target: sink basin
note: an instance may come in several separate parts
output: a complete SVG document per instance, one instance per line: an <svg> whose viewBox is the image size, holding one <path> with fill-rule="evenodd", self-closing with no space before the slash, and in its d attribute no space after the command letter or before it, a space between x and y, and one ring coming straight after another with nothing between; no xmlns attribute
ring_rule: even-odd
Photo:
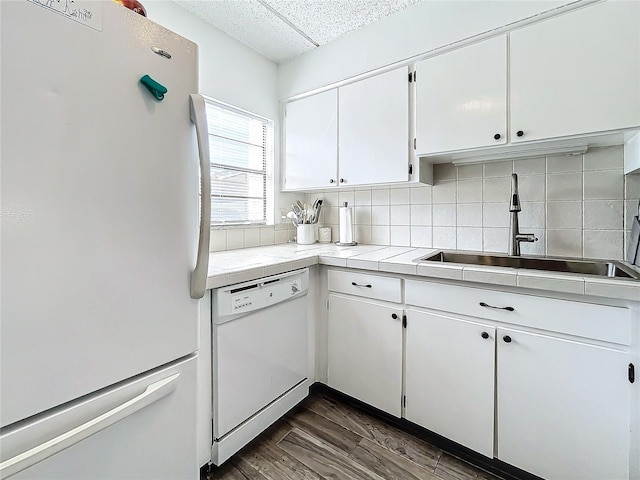
<svg viewBox="0 0 640 480"><path fill-rule="evenodd" d="M550 258L520 257L446 252L440 252L417 259L417 261L427 261L466 264L484 266L495 266L539 270L611 277L633 279L640 279L640 274L620 263L615 261L573 260Z"/></svg>

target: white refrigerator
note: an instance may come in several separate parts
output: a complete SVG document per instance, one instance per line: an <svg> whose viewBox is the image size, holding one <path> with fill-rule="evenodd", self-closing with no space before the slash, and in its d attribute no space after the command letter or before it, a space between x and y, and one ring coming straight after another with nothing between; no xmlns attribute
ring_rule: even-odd
<svg viewBox="0 0 640 480"><path fill-rule="evenodd" d="M196 454L196 368L199 304L206 280L209 227L200 228L199 216L209 219L208 151L202 98L193 94L198 91L198 50L195 44L110 0L1 0L0 5L1 37L1 141L0 174L1 219L0 398L0 479L194 479L199 475ZM140 80L146 75L149 80L150 90Z"/></svg>

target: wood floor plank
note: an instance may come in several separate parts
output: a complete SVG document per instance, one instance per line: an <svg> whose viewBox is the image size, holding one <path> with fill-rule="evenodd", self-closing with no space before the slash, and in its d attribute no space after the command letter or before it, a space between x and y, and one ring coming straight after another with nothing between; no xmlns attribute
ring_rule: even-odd
<svg viewBox="0 0 640 480"><path fill-rule="evenodd" d="M296 427L322 440L337 449L347 454L351 453L356 447L362 438L361 436L310 410L304 409L299 409L286 417L287 422Z"/></svg>
<svg viewBox="0 0 640 480"><path fill-rule="evenodd" d="M396 454L385 448L367 439L363 439L360 443L349 456L351 458L369 470L374 472L385 479L392 480L400 479L405 480L440 480L431 471L421 467L404 457Z"/></svg>
<svg viewBox="0 0 640 480"><path fill-rule="evenodd" d="M441 454L441 450L403 431L391 426L376 418L344 404L337 400L329 397L317 395L304 405L309 409L348 429L357 434L406 458L428 470L434 471Z"/></svg>
<svg viewBox="0 0 640 480"><path fill-rule="evenodd" d="M208 480L268 480L264 476L247 464L238 465L238 463L231 458L229 461L213 471L207 476Z"/></svg>
<svg viewBox="0 0 640 480"><path fill-rule="evenodd" d="M487 480L499 480L499 477L494 476L489 473L477 468L472 465L444 452L436 468L435 473L438 477L444 480L474 480L478 479Z"/></svg>
<svg viewBox="0 0 640 480"><path fill-rule="evenodd" d="M500 480L494 476L441 451L437 448L347 403L343 403L329 395L313 394L296 409L274 424L220 467L214 469L204 480L320 480L324 479L357 480Z"/></svg>
<svg viewBox="0 0 640 480"><path fill-rule="evenodd" d="M279 447L304 464L324 478L346 480L383 480L380 476L362 467L357 463L340 452L334 449L320 440L294 427L294 429L278 443Z"/></svg>
<svg viewBox="0 0 640 480"><path fill-rule="evenodd" d="M306 465L279 448L277 444L270 441L266 441L261 443L254 449L243 456L243 460L269 480L321 480L321 477Z"/></svg>

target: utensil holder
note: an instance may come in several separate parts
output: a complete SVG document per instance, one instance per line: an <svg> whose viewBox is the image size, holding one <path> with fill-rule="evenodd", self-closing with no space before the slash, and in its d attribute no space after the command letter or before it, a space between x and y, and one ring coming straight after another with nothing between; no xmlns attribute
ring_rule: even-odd
<svg viewBox="0 0 640 480"><path fill-rule="evenodd" d="M316 240L315 235L315 230L316 224L302 224L297 226L297 234L296 238L298 244L305 245L309 245L315 243Z"/></svg>

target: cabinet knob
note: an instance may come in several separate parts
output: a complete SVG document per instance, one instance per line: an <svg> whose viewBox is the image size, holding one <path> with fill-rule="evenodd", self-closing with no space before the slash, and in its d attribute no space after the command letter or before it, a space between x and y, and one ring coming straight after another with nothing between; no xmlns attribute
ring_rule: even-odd
<svg viewBox="0 0 640 480"><path fill-rule="evenodd" d="M481 336L482 336L483 339L487 339L489 338L489 334L486 332L482 332Z"/></svg>
<svg viewBox="0 0 640 480"><path fill-rule="evenodd" d="M333 184L334 182L335 184L335 180L334 179L330 179L329 183Z"/></svg>
<svg viewBox="0 0 640 480"><path fill-rule="evenodd" d="M344 183L345 181L342 177L340 180L340 183Z"/></svg>
<svg viewBox="0 0 640 480"><path fill-rule="evenodd" d="M506 343L511 343L512 340L510 336L506 335L503 337L503 341Z"/></svg>
<svg viewBox="0 0 640 480"><path fill-rule="evenodd" d="M520 137L524 136L524 132L521 130L520 130L516 132L516 134L519 138Z"/></svg>
<svg viewBox="0 0 640 480"><path fill-rule="evenodd" d="M391 315L392 319L396 320L394 319L398 319L398 315L395 313L394 313Z"/></svg>
<svg viewBox="0 0 640 480"><path fill-rule="evenodd" d="M494 135L494 139L497 140L499 140L501 138L501 134L498 133Z"/></svg>

